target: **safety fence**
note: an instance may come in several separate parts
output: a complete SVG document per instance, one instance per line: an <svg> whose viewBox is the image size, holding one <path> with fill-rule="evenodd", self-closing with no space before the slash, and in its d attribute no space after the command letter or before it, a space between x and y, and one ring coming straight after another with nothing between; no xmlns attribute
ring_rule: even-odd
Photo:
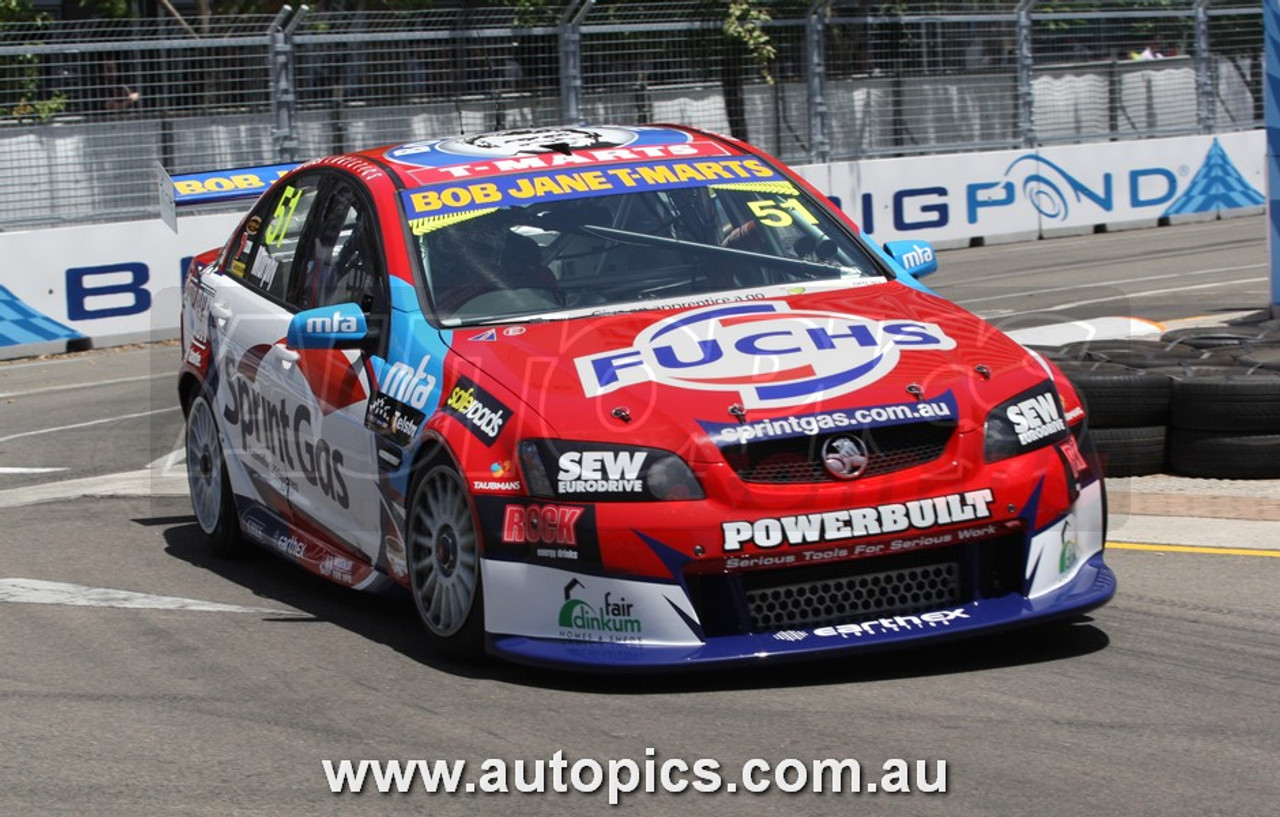
<svg viewBox="0 0 1280 817"><path fill-rule="evenodd" d="M0 24L0 230L137 218L158 212L152 169L157 161L171 173L270 163L446 134L569 122L680 122L744 137L793 164L1226 132L1261 127L1263 120L1263 35L1260 3L1241 0L1051 0L877 3L872 0L826 0L769 4L772 20L730 16L723 1L681 0L618 2L571 0L564 7L439 9L409 12L313 12L305 6L271 15Z"/></svg>

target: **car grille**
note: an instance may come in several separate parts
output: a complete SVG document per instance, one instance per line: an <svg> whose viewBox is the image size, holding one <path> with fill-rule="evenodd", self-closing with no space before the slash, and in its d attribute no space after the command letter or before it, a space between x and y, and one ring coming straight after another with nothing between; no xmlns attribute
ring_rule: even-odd
<svg viewBox="0 0 1280 817"><path fill-rule="evenodd" d="M960 566L954 562L938 564L778 586L746 592L752 631L766 631L861 619L887 613L909 613L937 608L961 600Z"/></svg>
<svg viewBox="0 0 1280 817"><path fill-rule="evenodd" d="M849 432L838 432L815 437L795 437L778 440L765 440L725 448L722 453L743 481L763 483L796 483L837 481L822 464L823 444L832 437L846 435L860 437L868 452L868 465L861 478L894 472L933 461L942 455L955 429L955 424L950 422L930 422L888 426Z"/></svg>
<svg viewBox="0 0 1280 817"><path fill-rule="evenodd" d="M688 573L685 577L700 621L707 636L755 632L774 632L860 622L887 615L909 615L1014 593L1025 593L1025 535L1019 531L933 549L821 564L807 564L720 574Z"/></svg>

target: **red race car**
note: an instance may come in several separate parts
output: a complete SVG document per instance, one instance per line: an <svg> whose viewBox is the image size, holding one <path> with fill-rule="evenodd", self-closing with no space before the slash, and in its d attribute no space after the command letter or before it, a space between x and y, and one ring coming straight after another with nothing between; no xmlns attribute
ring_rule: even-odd
<svg viewBox="0 0 1280 817"><path fill-rule="evenodd" d="M262 194L223 248L197 257L185 283L180 393L187 420L187 463L196 518L218 553L231 554L251 541L351 588L408 587L432 642L455 658L490 653L521 662L599 668L679 667L838 653L985 632L1079 614L1109 601L1116 583L1103 558L1105 507L1102 477L1088 450L1082 401L1055 367L915 281L937 265L924 242L876 244L795 173L743 142L676 126L580 127L499 132L410 143L293 165L183 176L174 180L178 202Z"/></svg>

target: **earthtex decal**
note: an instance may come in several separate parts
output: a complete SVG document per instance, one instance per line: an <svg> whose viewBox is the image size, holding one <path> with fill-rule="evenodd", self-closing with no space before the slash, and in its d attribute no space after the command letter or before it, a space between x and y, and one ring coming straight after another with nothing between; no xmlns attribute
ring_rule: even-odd
<svg viewBox="0 0 1280 817"><path fill-rule="evenodd" d="M923 530L989 518L994 497L991 488L868 507L746 521L729 521L722 523L723 551L729 553L742 551L745 545L766 549L788 546L801 546L850 540L873 536Z"/></svg>

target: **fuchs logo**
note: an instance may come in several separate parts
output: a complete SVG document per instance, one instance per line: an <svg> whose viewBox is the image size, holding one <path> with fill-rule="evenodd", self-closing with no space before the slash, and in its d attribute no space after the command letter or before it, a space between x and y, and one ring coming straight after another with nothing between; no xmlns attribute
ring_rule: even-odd
<svg viewBox="0 0 1280 817"><path fill-rule="evenodd" d="M852 392L879 380L897 365L901 350L950 350L956 343L936 324L902 319L879 321L835 311L793 310L786 302L766 301L698 309L668 317L640 331L631 347L577 358L575 362L587 397L594 397L647 381L680 388L737 393L746 408L771 408L795 406Z"/></svg>
<svg viewBox="0 0 1280 817"><path fill-rule="evenodd" d="M636 642L640 640L642 631L642 621L633 616L633 604L621 596L616 596L610 591L606 592L600 605L596 608L584 600L573 598L572 594L575 589L583 586L579 580L573 579L564 588L565 600L559 612L558 621L561 638L582 640L619 642Z"/></svg>

